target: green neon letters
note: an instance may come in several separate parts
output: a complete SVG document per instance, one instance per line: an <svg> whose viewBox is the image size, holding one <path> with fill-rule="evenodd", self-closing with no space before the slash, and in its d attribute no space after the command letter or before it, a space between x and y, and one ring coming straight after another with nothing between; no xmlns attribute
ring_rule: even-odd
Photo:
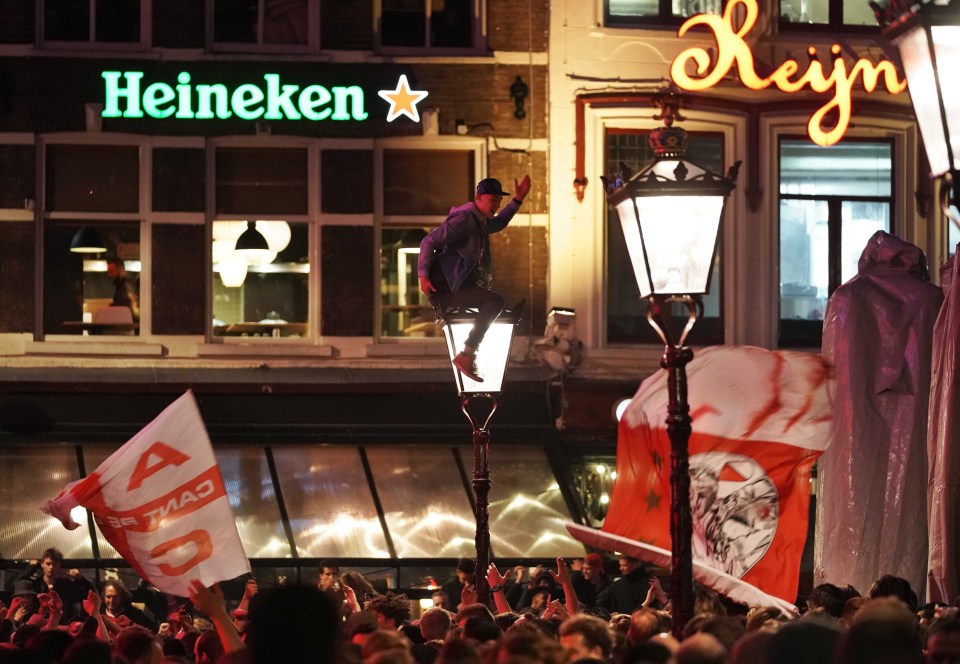
<svg viewBox="0 0 960 664"><path fill-rule="evenodd" d="M268 73L263 75L265 86L254 83L244 83L230 90L222 83L191 85L191 76L187 71L178 74L176 87L160 81L142 87L143 71L103 71L101 75L105 82L105 90L103 118L138 118L149 117L159 119L174 117L178 119L227 119L235 116L244 120L299 120L320 121L329 119L334 121L365 120L368 116L364 109L364 93L360 86L334 86L329 89L320 85L309 85L302 88L298 85L281 83L280 74Z"/></svg>

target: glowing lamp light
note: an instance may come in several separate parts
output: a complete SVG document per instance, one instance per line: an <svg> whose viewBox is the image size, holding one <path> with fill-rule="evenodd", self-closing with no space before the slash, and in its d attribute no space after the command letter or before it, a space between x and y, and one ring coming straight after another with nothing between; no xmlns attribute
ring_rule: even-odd
<svg viewBox="0 0 960 664"><path fill-rule="evenodd" d="M947 0L928 0L920 3L892 2L891 9L903 11L897 17L891 12L877 16L884 27L883 34L897 47L909 87L910 97L921 133L932 176L936 178L948 174L953 186L953 202L960 200L960 184L957 179L960 168L960 92L953 77L960 67L960 3Z"/></svg>
<svg viewBox="0 0 960 664"><path fill-rule="evenodd" d="M226 287L237 287L242 286L247 275L248 263L242 256L237 255L233 255L228 258L218 263L217 265L221 280Z"/></svg>
<svg viewBox="0 0 960 664"><path fill-rule="evenodd" d="M237 239L234 249L235 253L241 256L251 265L260 265L271 261L266 260L271 253L266 239L256 228L255 222L251 221L247 223L247 228Z"/></svg>
<svg viewBox="0 0 960 664"><path fill-rule="evenodd" d="M662 127L651 132L650 140L656 156L619 188L608 194L608 201L617 209L634 273L642 298L654 295L701 295L708 292L720 224L726 200L734 185L735 171L724 178L685 159L686 135L682 128Z"/></svg>
<svg viewBox="0 0 960 664"><path fill-rule="evenodd" d="M471 394L488 394L501 392L516 325L520 315L506 310L489 328L477 350L476 361L479 373L484 378L483 382L477 382L465 376L453 366L452 368L460 396ZM451 362L462 349L474 322L474 313L444 315L446 323L443 328Z"/></svg>

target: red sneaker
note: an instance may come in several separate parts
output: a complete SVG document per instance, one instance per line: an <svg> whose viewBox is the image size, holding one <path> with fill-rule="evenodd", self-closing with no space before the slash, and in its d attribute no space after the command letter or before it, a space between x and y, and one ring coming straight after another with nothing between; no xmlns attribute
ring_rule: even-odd
<svg viewBox="0 0 960 664"><path fill-rule="evenodd" d="M463 374L475 382L483 382L483 378L479 376L478 369L476 365L476 358L475 354L469 354L461 351L452 361L453 365Z"/></svg>

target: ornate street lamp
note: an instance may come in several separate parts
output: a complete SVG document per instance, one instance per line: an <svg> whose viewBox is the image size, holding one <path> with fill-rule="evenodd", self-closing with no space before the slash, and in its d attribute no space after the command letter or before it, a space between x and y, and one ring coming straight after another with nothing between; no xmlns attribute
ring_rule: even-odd
<svg viewBox="0 0 960 664"><path fill-rule="evenodd" d="M488 499L491 482L489 474L489 423L499 403L515 330L521 316L521 305L511 310L505 310L489 328L477 350L476 363L483 382L477 382L465 376L454 366L453 371L458 393L462 399L461 409L473 428L474 468L472 482L475 498L474 508L476 525L475 545L476 551L476 587L479 603L489 604L490 593L486 578L490 548ZM477 316L475 309L447 311L443 313L443 327L451 362L462 348ZM478 415L476 408L479 402L487 402L488 410L485 417Z"/></svg>
<svg viewBox="0 0 960 664"><path fill-rule="evenodd" d="M684 627L693 616L692 533L688 443L691 430L685 368L694 355L684 342L702 310L702 295L708 293L719 228L727 197L733 189L740 162L735 163L724 177L686 160L687 133L672 122L685 119L678 113L680 98L668 91L653 98L665 126L651 131L649 141L655 157L626 181L607 182L607 201L617 209L641 297L647 301L647 319L663 341L665 348L660 365L668 371L669 400L666 427L671 446L671 597L674 635L681 638ZM685 306L688 313L687 322L677 336L670 325L670 310L674 302Z"/></svg>
<svg viewBox="0 0 960 664"><path fill-rule="evenodd" d="M897 47L908 83L908 87L933 177L943 177L946 186L941 188L943 209L959 226L960 222L948 209L951 202L956 206L960 201L960 95L955 79L950 78L960 69L960 0L927 0L916 4L914 0L893 0L888 7L882 8L872 3L884 35Z"/></svg>

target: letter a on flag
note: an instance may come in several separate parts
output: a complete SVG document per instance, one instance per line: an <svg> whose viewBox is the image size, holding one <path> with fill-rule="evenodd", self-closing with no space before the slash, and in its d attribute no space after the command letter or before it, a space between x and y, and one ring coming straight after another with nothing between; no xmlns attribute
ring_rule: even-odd
<svg viewBox="0 0 960 664"><path fill-rule="evenodd" d="M70 484L54 499L40 509L57 518L69 529L80 527L70 516L71 509L80 506L90 509L103 536L141 576L164 593L184 597L189 596L189 582L196 578L206 586L250 572L250 566L241 543L222 478L196 402L191 392L187 392L105 461L88 477Z"/></svg>
<svg viewBox="0 0 960 664"><path fill-rule="evenodd" d="M785 607L796 598L800 562L807 533L811 467L829 441L831 418L828 371L819 355L744 347L722 346L700 350L687 368L692 433L688 445L691 483L694 577L735 600L750 604L771 602ZM666 431L668 392L666 371L661 371L644 381L621 419L618 436L617 476L602 532L567 525L577 538L605 549L605 544L657 564L669 564L670 537L670 443Z"/></svg>

